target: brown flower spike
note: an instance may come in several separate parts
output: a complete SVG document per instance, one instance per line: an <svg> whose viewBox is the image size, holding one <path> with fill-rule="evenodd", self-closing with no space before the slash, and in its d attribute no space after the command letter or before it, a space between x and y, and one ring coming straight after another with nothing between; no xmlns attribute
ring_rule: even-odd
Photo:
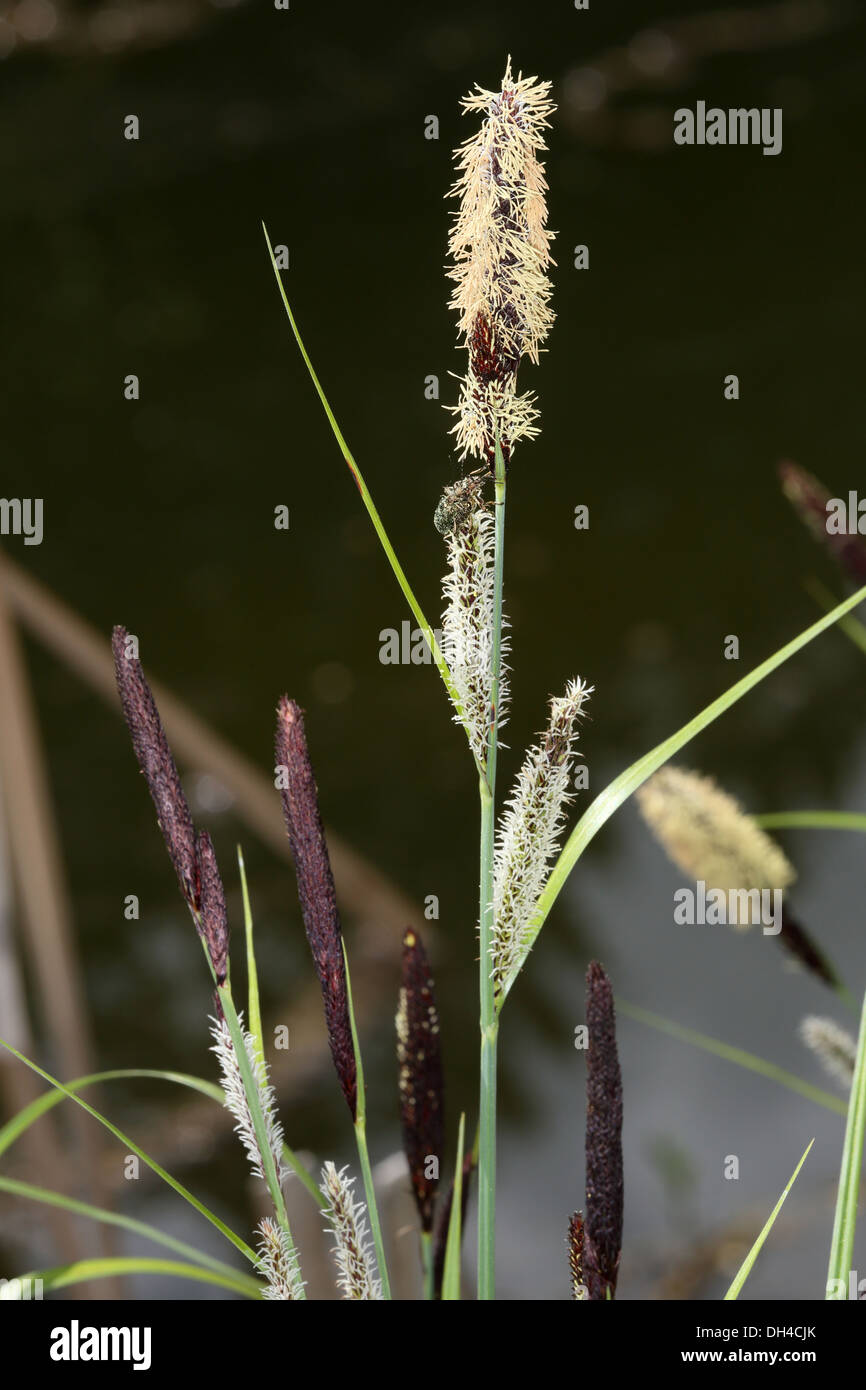
<svg viewBox="0 0 866 1390"><path fill-rule="evenodd" d="M143 673L137 655L129 655L135 642L121 625L113 629L112 642L117 684L124 716L130 733L134 751L156 809L158 821L184 897L195 916L199 909L199 877L193 821L151 689Z"/></svg>
<svg viewBox="0 0 866 1390"><path fill-rule="evenodd" d="M196 843L200 888L200 919L201 929L215 973L218 985L224 985L227 976L229 931L224 891L211 839L207 832L199 832Z"/></svg>
<svg viewBox="0 0 866 1390"><path fill-rule="evenodd" d="M570 1255L573 1284L585 1287L588 1301L604 1301L615 1296L622 1240L623 1211L622 1104L622 1083L616 1043L615 1017L612 987L603 967L597 962L591 962L586 975L586 1016L589 1039L586 1061L586 1214L583 1223L578 1215L570 1220Z"/></svg>
<svg viewBox="0 0 866 1390"><path fill-rule="evenodd" d="M276 766L286 825L295 867L299 897L304 924L322 990L327 1030L332 1056L342 1089L354 1121L357 1104L357 1082L340 921L337 909L333 877L319 809L317 789L306 741L303 712L296 702L283 695L279 703L276 739Z"/></svg>
<svg viewBox="0 0 866 1390"><path fill-rule="evenodd" d="M396 1022L401 1116L403 1141L422 1229L426 1234L433 1230L433 1210L439 1177L427 1176L431 1158L441 1162L444 1147L443 1080L438 1015L427 955L417 932L410 928L403 937L402 978Z"/></svg>
<svg viewBox="0 0 866 1390"><path fill-rule="evenodd" d="M539 350L553 320L549 278L551 232L547 231L546 182L538 154L545 148L543 132L555 107L549 96L551 83L512 75L510 57L499 90L491 91L479 87L462 102L464 112L484 115L480 129L456 151L458 176L449 194L460 201L448 241L453 264L447 275L455 283L450 306L458 313L458 329L468 351L468 369L463 378L453 431L461 460L472 454L493 471L497 438L507 465L517 440L536 436L538 413L530 393L519 394L516 388L517 370L524 355L537 364Z"/></svg>
<svg viewBox="0 0 866 1390"><path fill-rule="evenodd" d="M806 470L789 460L779 464L778 470L783 492L801 519L817 539L824 543L840 567L855 585L862 586L866 581L866 544L860 535L828 530L830 493L822 483Z"/></svg>

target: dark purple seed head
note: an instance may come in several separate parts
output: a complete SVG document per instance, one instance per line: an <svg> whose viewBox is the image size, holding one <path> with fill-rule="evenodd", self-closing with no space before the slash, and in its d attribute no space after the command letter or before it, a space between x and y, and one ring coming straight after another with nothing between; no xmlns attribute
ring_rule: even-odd
<svg viewBox="0 0 866 1390"><path fill-rule="evenodd" d="M423 1232L432 1232L434 1203L438 1184L438 1171L444 1147L443 1080L439 1025L433 982L425 949L417 932L411 928L406 931L403 941L401 985L396 1025L402 1134L414 1193Z"/></svg>
<svg viewBox="0 0 866 1390"><path fill-rule="evenodd" d="M135 641L122 626L113 629L112 642L117 684L123 712L130 734L135 754L151 795L161 830L184 897L195 915L199 907L199 887L194 828L191 815L152 692L141 668Z"/></svg>
<svg viewBox="0 0 866 1390"><path fill-rule="evenodd" d="M200 929L205 941L218 984L224 984L227 976L229 930L224 890L211 840L207 832L199 832L196 843L200 885Z"/></svg>
<svg viewBox="0 0 866 1390"><path fill-rule="evenodd" d="M332 872L319 809L317 790L305 736L303 712L297 703L284 696L279 703L275 745L277 784L280 789L285 820L296 873L298 892L305 928L322 990L327 1030L332 1056L344 1095L354 1120L357 1107L357 1082L341 931Z"/></svg>
<svg viewBox="0 0 866 1390"><path fill-rule="evenodd" d="M623 1211L623 1184L622 1127L623 1107L621 1074L617 1051L613 991L607 975L599 963L591 962L586 974L586 1016L588 1028L588 1046L586 1060L586 1211L583 1250L583 1268L590 1299L614 1297L622 1243Z"/></svg>

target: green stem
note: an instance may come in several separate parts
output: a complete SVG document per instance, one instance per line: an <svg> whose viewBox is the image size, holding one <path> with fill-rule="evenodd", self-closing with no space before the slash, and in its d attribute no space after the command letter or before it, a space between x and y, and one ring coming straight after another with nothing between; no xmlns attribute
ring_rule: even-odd
<svg viewBox="0 0 866 1390"><path fill-rule="evenodd" d="M767 829L821 829L866 832L866 814L854 812L816 811L802 811L760 814L754 817L757 823Z"/></svg>
<svg viewBox="0 0 866 1390"><path fill-rule="evenodd" d="M367 1145L365 1116L359 1110L355 1123L356 1139L368 1210L382 1288L382 1295L385 1300L390 1300L391 1294L383 1241Z"/></svg>
<svg viewBox="0 0 866 1390"><path fill-rule="evenodd" d="M424 1299L428 1301L433 1301L435 1292L434 1285L433 1233L421 1231L420 1236L421 1260L423 1273Z"/></svg>
<svg viewBox="0 0 866 1390"><path fill-rule="evenodd" d="M283 305L298 347L345 462L349 468L388 562L413 615L426 640L434 662L463 725L471 746L472 735L464 716L461 703L447 664L439 646L434 630L428 622L394 550L360 469L352 454L339 426L304 345L280 275L266 226L263 221L262 225L273 270Z"/></svg>
<svg viewBox="0 0 866 1390"><path fill-rule="evenodd" d="M494 801L487 782L480 782L481 817L480 860L480 951L479 974L480 1000L480 1100L478 1184L478 1299L487 1300L494 1298L495 1234L496 1095L496 1052L497 1024L493 994L490 949L492 936Z"/></svg>
<svg viewBox="0 0 866 1390"><path fill-rule="evenodd" d="M490 720L485 774L479 781L481 820L480 839L480 940L479 983L480 1005L480 1078L478 1268L478 1299L487 1301L495 1298L495 1195L496 1159L497 1044L498 1026L491 958L494 907L493 902L496 768L501 664L506 477L503 456L497 439L495 475L495 539L493 659Z"/></svg>
<svg viewBox="0 0 866 1390"><path fill-rule="evenodd" d="M848 1114L835 1211L826 1294L828 1300L846 1300L849 1296L850 1273L852 1268L861 1171L866 1133L866 995L864 995L859 1032L857 1055L849 1099Z"/></svg>
<svg viewBox="0 0 866 1390"><path fill-rule="evenodd" d="M345 940L342 944L346 980L349 1014L355 1060L357 1094L354 1121L356 1140L366 1199L384 1300L390 1300L391 1296L389 1280L376 1198L369 1158L366 1135L366 1091L363 1062L357 1028L351 979Z"/></svg>

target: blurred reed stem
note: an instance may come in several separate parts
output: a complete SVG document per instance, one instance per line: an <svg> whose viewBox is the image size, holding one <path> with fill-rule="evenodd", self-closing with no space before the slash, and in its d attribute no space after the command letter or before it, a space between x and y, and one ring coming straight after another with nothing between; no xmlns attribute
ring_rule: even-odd
<svg viewBox="0 0 866 1390"><path fill-rule="evenodd" d="M58 1070L76 1076L94 1072L93 1051L82 972L80 966L47 767L21 645L5 592L0 588L0 763L3 769L3 793L7 810L7 836L24 928L20 934L37 984L41 1018ZM99 1146L88 1122L79 1114L69 1116L70 1131L82 1161L79 1171L87 1175L83 1190L103 1207L110 1204L100 1177ZM103 1230L79 1228L79 1254L113 1253L113 1237ZM91 1285L85 1286L82 1296L120 1297L120 1284L114 1279L96 1294Z"/></svg>

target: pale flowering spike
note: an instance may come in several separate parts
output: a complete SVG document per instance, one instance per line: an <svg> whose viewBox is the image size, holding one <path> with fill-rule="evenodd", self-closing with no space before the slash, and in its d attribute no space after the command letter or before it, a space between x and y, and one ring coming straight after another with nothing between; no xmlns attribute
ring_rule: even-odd
<svg viewBox="0 0 866 1390"><path fill-rule="evenodd" d="M241 1071L228 1025L224 1018L211 1018L211 1034L214 1040L213 1050L219 1062L226 1107L230 1110L236 1122L234 1127L245 1148L253 1171L262 1181L266 1181L264 1159L260 1148L242 1079ZM266 1065L257 1052L252 1035L243 1028L243 1018L239 1016L247 1057L256 1085L268 1142L278 1178L281 1184L287 1173L282 1161L283 1131L278 1117L275 1093L268 1081Z"/></svg>
<svg viewBox="0 0 866 1390"><path fill-rule="evenodd" d="M448 195L460 199L448 243L453 264L447 273L454 284L450 306L457 312L459 330L469 354L468 370L462 382L453 431L460 457L475 456L493 469L497 437L507 465L516 441L536 435L538 412L529 393L516 393L517 370L524 355L537 364L539 351L553 321L549 277L551 232L547 230L546 183L538 152L546 148L542 134L555 107L549 97L551 83L512 75L510 57L498 92L479 88L462 101L463 111L484 113L480 130L455 151L458 176Z"/></svg>
<svg viewBox="0 0 866 1390"><path fill-rule="evenodd" d="M330 1224L329 1231L334 1237L333 1253L337 1267L337 1283L344 1300L381 1300L381 1282L376 1278L373 1255L367 1237L366 1206L354 1198L351 1190L354 1179L345 1178L346 1168L338 1170L331 1161L325 1163L322 1170L323 1179L320 1188L327 1202L326 1214Z"/></svg>
<svg viewBox="0 0 866 1390"><path fill-rule="evenodd" d="M802 1041L819 1057L827 1072L846 1088L850 1088L855 1068L857 1049L857 1042L853 1036L829 1018L810 1015L802 1020L799 1031Z"/></svg>
<svg viewBox="0 0 866 1390"><path fill-rule="evenodd" d="M497 994L502 993L514 971L521 965L529 943L538 901L546 884L550 861L559 848L559 836L565 822L565 807L572 798L569 792L577 721L591 690L581 680L572 680L563 696L551 699L549 723L539 743L529 748L497 831L494 858L494 917L491 950L493 982Z"/></svg>
<svg viewBox="0 0 866 1390"><path fill-rule="evenodd" d="M804 967L832 988L839 988L839 977L825 954L790 912L783 896L796 877L795 870L779 847L733 797L719 788L712 779L679 767L664 767L636 791L640 812L671 860L688 878L705 885L706 890L737 897L735 906L727 911L730 925L742 930L756 923L757 907L744 910L740 895L779 894L780 911L776 934L781 945Z"/></svg>
<svg viewBox="0 0 866 1390"><path fill-rule="evenodd" d="M262 1298L267 1301L299 1301L304 1299L305 1282L301 1277L297 1253L292 1247L284 1230L270 1218L266 1217L259 1222L258 1260L259 1269L266 1282L266 1286L262 1293Z"/></svg>
<svg viewBox="0 0 866 1390"><path fill-rule="evenodd" d="M483 507L478 507L467 516L462 517L446 535L448 570L443 581L443 594L447 605L443 614L441 648L448 665L457 697L455 720L466 727L475 756L483 765L487 758L494 673L495 561L495 532L493 516ZM496 723L499 730L506 722L509 698L508 669L504 662L509 650L508 638L503 634L500 653L499 697Z"/></svg>
<svg viewBox="0 0 866 1390"><path fill-rule="evenodd" d="M796 878L794 869L778 846L732 796L721 790L712 779L681 767L665 767L649 779L635 794L644 819L676 866L691 879L704 881L709 889L785 890ZM735 925L749 925L738 921Z"/></svg>

